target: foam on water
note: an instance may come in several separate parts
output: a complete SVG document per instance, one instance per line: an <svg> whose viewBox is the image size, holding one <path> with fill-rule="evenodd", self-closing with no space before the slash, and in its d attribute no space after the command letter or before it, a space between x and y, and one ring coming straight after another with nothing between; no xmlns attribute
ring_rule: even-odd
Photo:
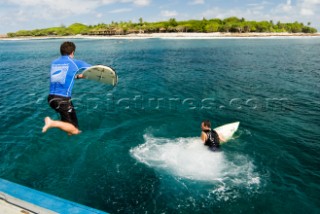
<svg viewBox="0 0 320 214"><path fill-rule="evenodd" d="M130 150L131 155L137 160L161 172L168 173L178 177L195 180L212 182L218 184L214 191L218 192L227 187L225 186L244 186L250 188L259 186L260 182L260 178L258 173L254 171L255 167L251 160L246 156L239 154L232 154L230 159L224 152L213 152L207 149L202 143L199 137L170 139L153 137L147 134L144 135L145 143Z"/></svg>

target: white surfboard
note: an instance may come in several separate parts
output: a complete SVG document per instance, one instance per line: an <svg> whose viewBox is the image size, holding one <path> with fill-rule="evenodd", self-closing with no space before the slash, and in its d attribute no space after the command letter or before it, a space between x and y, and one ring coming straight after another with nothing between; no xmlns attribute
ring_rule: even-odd
<svg viewBox="0 0 320 214"><path fill-rule="evenodd" d="M83 71L83 73L82 73L86 79L87 79L114 86L116 85L118 81L118 77L115 71L111 68L107 66L101 65L94 65L96 66L92 66Z"/></svg>
<svg viewBox="0 0 320 214"><path fill-rule="evenodd" d="M240 122L235 122L227 124L226 124L218 127L213 129L218 133L219 137L221 137L224 141L225 142L231 139L233 135L237 130L239 126Z"/></svg>

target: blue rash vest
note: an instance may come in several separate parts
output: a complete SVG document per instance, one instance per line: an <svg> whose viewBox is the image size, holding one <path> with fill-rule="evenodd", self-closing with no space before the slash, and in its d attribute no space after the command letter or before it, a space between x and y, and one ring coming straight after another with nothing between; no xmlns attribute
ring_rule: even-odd
<svg viewBox="0 0 320 214"><path fill-rule="evenodd" d="M57 95L65 97L71 97L72 90L74 83L75 76L79 70L84 69L85 69L92 66L91 65L83 61L73 59L66 55L65 55L53 61L51 65L50 78L50 95Z"/></svg>

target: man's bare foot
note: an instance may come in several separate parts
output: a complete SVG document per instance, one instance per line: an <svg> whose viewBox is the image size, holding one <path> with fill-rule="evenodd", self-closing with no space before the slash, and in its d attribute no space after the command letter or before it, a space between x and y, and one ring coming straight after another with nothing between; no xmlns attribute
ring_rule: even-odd
<svg viewBox="0 0 320 214"><path fill-rule="evenodd" d="M68 134L67 132L68 136L77 135L81 133L82 133L82 131L78 129L73 132L68 132Z"/></svg>
<svg viewBox="0 0 320 214"><path fill-rule="evenodd" d="M42 129L42 133L45 133L51 126L52 121L50 117L45 117L44 122L45 120L45 124Z"/></svg>

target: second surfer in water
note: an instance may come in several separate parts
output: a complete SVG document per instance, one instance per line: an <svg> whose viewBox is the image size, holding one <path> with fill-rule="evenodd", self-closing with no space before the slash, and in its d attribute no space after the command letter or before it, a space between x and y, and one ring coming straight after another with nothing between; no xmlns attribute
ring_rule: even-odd
<svg viewBox="0 0 320 214"><path fill-rule="evenodd" d="M202 142L203 140L204 145L208 146L210 150L215 151L219 151L220 149L220 142L224 142L224 139L221 138L215 130L211 129L211 122L208 120L204 120L201 124L201 130L202 128L201 137Z"/></svg>

